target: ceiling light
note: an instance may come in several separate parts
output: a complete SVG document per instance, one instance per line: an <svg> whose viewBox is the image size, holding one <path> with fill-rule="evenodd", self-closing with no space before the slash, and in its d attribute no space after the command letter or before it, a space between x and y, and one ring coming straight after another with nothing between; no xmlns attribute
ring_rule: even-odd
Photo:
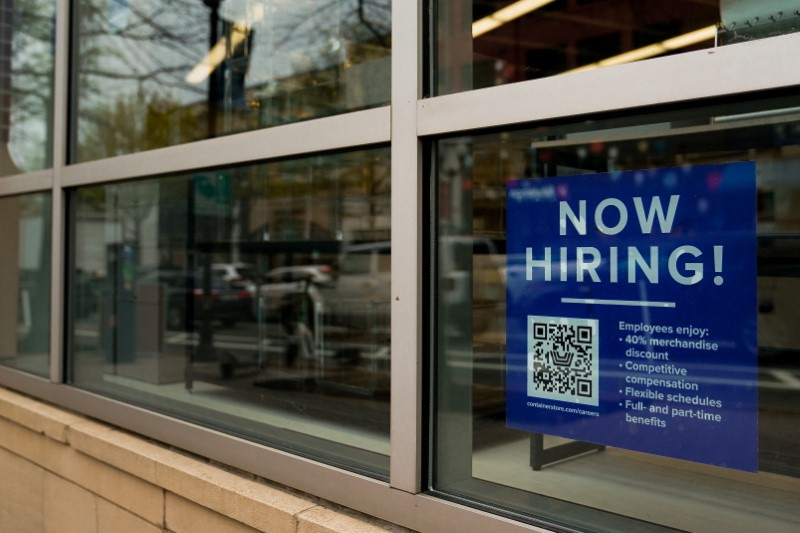
<svg viewBox="0 0 800 533"><path fill-rule="evenodd" d="M669 51L692 45L715 37L717 28L715 24L707 27L665 40L659 43L653 44L633 50L593 63L585 65L567 72L576 72L595 69L601 67L609 66L627 63L653 57Z"/></svg>
<svg viewBox="0 0 800 533"><path fill-rule="evenodd" d="M218 42L213 46L205 56L189 73L185 78L186 83L196 84L205 80L219 65L226 57L228 50L228 40L226 36L222 36ZM234 49L246 39L248 29L245 25L236 23L232 25L230 35L231 39L230 46L230 50Z"/></svg>
<svg viewBox="0 0 800 533"><path fill-rule="evenodd" d="M492 14L477 21L472 24L472 36L475 38L488 32L502 25L553 2L555 0L519 0L497 11Z"/></svg>

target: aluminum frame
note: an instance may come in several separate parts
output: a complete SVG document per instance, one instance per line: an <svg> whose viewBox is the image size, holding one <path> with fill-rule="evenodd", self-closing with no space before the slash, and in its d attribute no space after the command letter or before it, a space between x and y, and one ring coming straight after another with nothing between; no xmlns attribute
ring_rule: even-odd
<svg viewBox="0 0 800 533"><path fill-rule="evenodd" d="M50 380L54 383L63 383L65 363L64 328L66 317L64 273L66 250L65 194L63 189L62 178L67 160L68 99L69 95L68 89L69 65L68 59L69 39L70 1L58 1L56 9L53 122L53 187L51 195L51 311L50 338Z"/></svg>
<svg viewBox="0 0 800 533"><path fill-rule="evenodd" d="M800 32L756 41L685 53L638 62L465 92L418 101L418 132L420 136L441 135L489 127L510 126L529 122L669 103L685 102L696 99L790 87L800 85L800 70L788 67L784 59L800 53Z"/></svg>
<svg viewBox="0 0 800 533"><path fill-rule="evenodd" d="M0 197L39 192L51 191L53 188L53 177L54 173L52 169L47 169L33 172L0 177Z"/></svg>
<svg viewBox="0 0 800 533"><path fill-rule="evenodd" d="M53 208L51 354L50 380L0 366L0 384L41 399L213 459L319 497L416 530L499 531L546 531L536 527L423 494L423 391L428 385L421 372L429 348L422 345L424 303L422 266L424 234L421 211L426 190L421 162L421 139L426 137L627 108L800 85L800 70L789 68L785 60L800 53L800 33L590 71L421 100L423 55L422 44L424 1L394 0L392 7L392 94L389 106L74 165L66 165L68 138L68 57L70 1L57 0L53 154L53 169L0 178L0 196L51 190ZM64 202L66 188L230 164L366 146L391 141L392 173L392 371L390 480L389 484L94 394L63 384L65 307L63 278L67 221Z"/></svg>
<svg viewBox="0 0 800 533"><path fill-rule="evenodd" d="M62 187L70 187L100 183L171 173L184 172L188 170L281 158L390 142L390 106L377 108L231 135L105 159L64 166L62 170Z"/></svg>
<svg viewBox="0 0 800 533"><path fill-rule="evenodd" d="M390 414L390 486L412 493L421 491L422 425L422 330L421 249L422 221L421 148L416 133L416 104L421 95L421 2L393 1L392 34L393 50L403 50L403 54L392 60L391 218L392 253L391 258L391 351L392 355Z"/></svg>

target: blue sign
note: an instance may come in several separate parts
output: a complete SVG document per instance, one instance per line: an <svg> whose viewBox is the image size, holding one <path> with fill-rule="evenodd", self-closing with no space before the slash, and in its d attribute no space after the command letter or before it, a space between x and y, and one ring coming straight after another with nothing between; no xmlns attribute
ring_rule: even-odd
<svg viewBox="0 0 800 533"><path fill-rule="evenodd" d="M736 163L512 181L507 184L507 425L518 429L748 471L757 471L757 348L755 163Z"/></svg>

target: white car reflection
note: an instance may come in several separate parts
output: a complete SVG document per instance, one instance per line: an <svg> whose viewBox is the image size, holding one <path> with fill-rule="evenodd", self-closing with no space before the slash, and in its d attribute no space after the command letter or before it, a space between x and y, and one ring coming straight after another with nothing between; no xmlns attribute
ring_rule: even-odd
<svg viewBox="0 0 800 533"><path fill-rule="evenodd" d="M287 301L311 292L317 293L319 287L331 286L334 282L333 269L330 265L300 265L294 266L278 267L268 272L264 277L264 283L258 287L258 297L255 303L256 307L254 314L261 317L261 320L274 321L280 318L281 308L286 305Z"/></svg>

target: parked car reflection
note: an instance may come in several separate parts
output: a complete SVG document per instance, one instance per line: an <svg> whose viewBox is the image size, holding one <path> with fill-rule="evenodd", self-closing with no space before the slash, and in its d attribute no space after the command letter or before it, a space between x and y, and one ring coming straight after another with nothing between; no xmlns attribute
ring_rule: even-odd
<svg viewBox="0 0 800 533"><path fill-rule="evenodd" d="M202 319L206 302L211 319L220 321L224 326L232 326L237 322L249 318L253 299L245 284L238 282L228 282L217 272L211 272L210 294L207 299L203 287L202 272L192 273L180 270L160 270L144 275L139 281L140 286L157 285L163 287L164 292L163 297L166 329L171 330L186 329L191 323Z"/></svg>
<svg viewBox="0 0 800 533"><path fill-rule="evenodd" d="M255 315L260 313L264 320L273 321L282 317L281 309L286 307L287 303L309 292L316 292L318 287L329 287L334 283L333 268L328 265L298 265L292 266L278 267L268 272L264 277L264 283L258 287L258 301L254 302L254 306L260 306Z"/></svg>
<svg viewBox="0 0 800 533"><path fill-rule="evenodd" d="M218 276L230 283L240 283L246 286L249 292L254 294L255 290L257 275L256 268L251 264L239 262L231 263L213 263L211 266L211 271Z"/></svg>
<svg viewBox="0 0 800 533"><path fill-rule="evenodd" d="M300 265L277 268L269 272L258 290L258 306L263 366L268 371L280 370L285 380L289 371L298 379L324 386L346 389L352 392L374 394L388 389L389 350L390 242L369 242L344 246L336 265Z"/></svg>

